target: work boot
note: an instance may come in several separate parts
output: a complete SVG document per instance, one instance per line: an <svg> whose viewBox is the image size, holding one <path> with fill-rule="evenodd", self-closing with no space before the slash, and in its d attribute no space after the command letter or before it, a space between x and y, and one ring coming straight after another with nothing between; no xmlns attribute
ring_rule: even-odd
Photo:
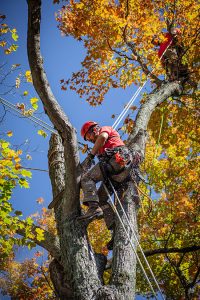
<svg viewBox="0 0 200 300"><path fill-rule="evenodd" d="M76 219L83 221L90 221L90 222L95 219L99 219L103 218L103 210L99 206L98 202L94 202L94 201L92 202L88 202L89 206L89 208L85 215L79 217Z"/></svg>

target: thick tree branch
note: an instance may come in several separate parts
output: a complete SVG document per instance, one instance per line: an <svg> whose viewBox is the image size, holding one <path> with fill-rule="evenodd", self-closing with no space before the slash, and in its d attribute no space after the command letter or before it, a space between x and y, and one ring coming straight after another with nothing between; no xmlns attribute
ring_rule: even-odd
<svg viewBox="0 0 200 300"><path fill-rule="evenodd" d="M45 110L58 132L62 133L68 131L69 134L72 130L72 126L69 121L67 117L56 100L52 92L45 72L43 66L43 59L40 52L40 31L41 9L41 0L27 0L28 4L28 23L27 46L28 55L33 81L34 87L39 95L44 106Z"/></svg>
<svg viewBox="0 0 200 300"><path fill-rule="evenodd" d="M118 293L115 299L134 299L134 295L136 280L136 257L122 225L118 218L115 218L115 228L114 245L113 252L112 271L111 286L117 287L117 291ZM136 235L138 231L137 226L137 207L135 199L135 193L134 186L133 182L129 182L128 187L122 200L123 207L127 215L132 229L133 227ZM130 228L127 224L125 215L117 204L117 208L122 221L125 226L127 231L130 238L135 245L136 242L134 236Z"/></svg>
<svg viewBox="0 0 200 300"><path fill-rule="evenodd" d="M64 213L65 215L77 209L79 205L79 184L78 186L79 178L78 168L79 163L78 148L76 134L75 130L72 126L67 117L56 100L49 85L43 66L43 62L40 51L40 34L41 4L41 0L27 0L28 4L28 32L27 45L29 62L33 79L33 83L35 88L43 103L45 110L55 127L61 135L64 147L66 172L66 176L68 183L65 188L64 207Z"/></svg>
<svg viewBox="0 0 200 300"><path fill-rule="evenodd" d="M47 231L38 226L32 225L31 230L31 232L35 237L31 239L33 241L38 245L42 247L47 250L50 254L58 260L60 259L60 248L59 241L58 237L57 237L53 235ZM38 241L37 238L37 229L43 230L44 239L42 241ZM18 229L17 232L20 235L26 237L26 233L25 229Z"/></svg>
<svg viewBox="0 0 200 300"><path fill-rule="evenodd" d="M171 248L161 248L152 250L148 250L144 251L144 253L146 257L151 256L158 254L175 253L185 253L192 252L200 250L200 244L199 246L197 245L192 245L194 246L179 248L175 248L177 247Z"/></svg>
<svg viewBox="0 0 200 300"><path fill-rule="evenodd" d="M156 107L157 106L166 100L171 96L175 95L176 94L180 94L182 90L180 83L176 82L171 82L173 83L166 83L162 85L159 89L155 89L148 97L146 101L141 107L138 112L136 119L134 128L128 139L127 144L127 146L131 149L136 146L135 145L135 141L134 139L139 129L141 129L146 130L151 116ZM144 150L145 149L140 149L143 154ZM143 146L144 148L145 146L145 142Z"/></svg>
<svg viewBox="0 0 200 300"><path fill-rule="evenodd" d="M40 52L40 21L41 15L40 11L41 5L41 0L28 0L29 13L28 32L28 54L33 80L34 85L42 101L46 111L50 119L62 137L62 141L57 135L52 135L49 156L49 167L52 181L53 195L59 193L61 188L65 188L64 194L61 202L56 209L55 214L61 250L61 258L59 262L62 266L69 283L70 288L73 292L73 296L69 299L85 299L92 298L92 296L101 284L97 271L95 259L88 243L86 229L83 225L75 221L76 218L79 214L78 209L80 208L79 197L79 180L80 176L79 165L78 147L75 130L62 110L53 95L48 82L43 66L42 58Z"/></svg>

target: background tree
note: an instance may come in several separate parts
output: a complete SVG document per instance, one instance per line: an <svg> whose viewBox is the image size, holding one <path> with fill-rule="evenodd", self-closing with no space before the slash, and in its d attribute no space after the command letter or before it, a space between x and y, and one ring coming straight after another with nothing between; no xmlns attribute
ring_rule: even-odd
<svg viewBox="0 0 200 300"><path fill-rule="evenodd" d="M43 228L55 233L55 224L52 212L44 208L41 216L37 213L25 219L21 210L16 210L12 200L13 196L13 192L16 187L25 188L29 188L29 183L28 179L31 178L31 172L24 167L27 161L32 159L30 152L28 140L19 145L13 145L12 138L15 134L15 130L10 130L13 126L9 124L9 131L5 132L1 128L0 137L0 229L0 286L2 295L9 295L13 299L38 299L55 299L55 292L50 281L48 269L49 260L41 259L42 253L37 250L31 259L27 259L23 262L16 260L16 256L20 251L22 247L27 247L29 250L37 245L28 238L36 237L39 233L39 238L41 241L42 231L39 227L37 233L33 235L30 231L33 220ZM0 68L0 85L1 89L0 94L1 107L4 109L0 119L1 126L9 117L9 113L14 112L19 117L26 118L34 115L38 108L38 99L35 97L29 98L31 91L29 84L32 84L31 72L28 70L23 72L20 63L10 64L10 57L18 50L18 36L16 28L11 28L7 23L6 15L1 15L0 40L0 47L2 47L2 62ZM15 105L9 102L5 98L10 94L17 97L19 102ZM16 235L17 230L23 230L25 236ZM46 133L42 130L38 130L39 134L45 137ZM40 198L36 201L41 204L44 200Z"/></svg>
<svg viewBox="0 0 200 300"><path fill-rule="evenodd" d="M140 127L146 129L148 124L151 135L143 168L147 171L149 181L156 192L162 197L154 203L150 213L149 202L144 199L144 209L149 218L147 219L144 213L140 213L140 223L144 249L147 255L164 254L150 260L165 293L169 297L184 297L188 299L198 294L197 278L199 273L197 251L199 242L196 230L198 206L196 202L198 191L196 180L198 170L197 159L198 147L195 128L196 122L192 115L198 116L197 105L197 93L187 85L183 88L180 82L164 83L162 77L152 76L152 85L157 85L151 94L144 96L143 103L139 109L135 123L127 117L124 129L130 133L127 143L131 150L135 148L134 138ZM52 136L49 153L49 167L54 197L65 187L65 192L54 209L60 246L54 234L44 231L44 240L33 239L48 250L54 258L50 266L51 277L57 293L65 299L134 299L136 259L116 219L117 228L114 245L112 271L109 286L102 285L102 272L105 262L101 255L95 257L89 245L86 230L75 220L79 212L79 183L80 177L78 149L75 130L59 106L51 91L43 68L39 41L40 1L29 1L29 11L28 53L34 85L43 103L48 116L58 131L61 139L57 135ZM134 3L130 1L116 3L112 1L72 2L63 9L59 20L62 31L83 40L89 52L83 64L84 69L71 77L71 88L76 90L79 83L78 94L88 94L88 101L93 105L102 102L105 93L111 87L125 86L143 80L158 60L150 42L153 34L167 28L166 20L173 21L184 28L186 34L184 43L188 42L188 57L185 62L189 65L194 81L199 80L196 72L197 56L197 2L156 2L156 9L151 2ZM136 204L130 201L131 185L128 196L123 202L132 224L136 225ZM139 288L144 292L148 289L142 277ZM173 268L174 283L169 275ZM159 75L160 71L156 70L154 75ZM184 170L188 170L188 176L185 176ZM171 289L176 284L177 289ZM188 124L184 121L187 116ZM33 233L37 229L33 226Z"/></svg>

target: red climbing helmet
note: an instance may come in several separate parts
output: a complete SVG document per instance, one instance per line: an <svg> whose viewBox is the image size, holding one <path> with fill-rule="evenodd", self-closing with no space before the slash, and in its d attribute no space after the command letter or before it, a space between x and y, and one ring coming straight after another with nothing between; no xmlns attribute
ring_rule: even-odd
<svg viewBox="0 0 200 300"><path fill-rule="evenodd" d="M99 124L93 121L86 121L88 122L84 123L81 129L81 135L84 139L85 140L86 140L85 137L86 134L90 128L96 125L97 125Z"/></svg>

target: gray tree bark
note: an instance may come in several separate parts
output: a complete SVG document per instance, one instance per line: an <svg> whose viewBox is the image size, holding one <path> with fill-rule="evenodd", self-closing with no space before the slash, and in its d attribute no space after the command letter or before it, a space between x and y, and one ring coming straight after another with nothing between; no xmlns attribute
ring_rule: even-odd
<svg viewBox="0 0 200 300"><path fill-rule="evenodd" d="M80 205L79 201L80 187L80 170L79 157L77 143L76 131L63 111L54 96L50 88L43 66L43 62L40 51L40 38L41 0L27 0L28 4L28 55L34 86L44 106L46 112L58 133L58 135L53 134L50 141L49 156L49 173L51 180L53 197L60 198L54 208L58 234L59 244L59 253L56 253L56 259L51 262L50 269L51 277L57 294L61 299L98 300L133 300L135 295L136 273L136 259L131 247L124 233L121 223L116 219L116 230L114 242L112 273L110 285L104 286L102 282L102 271L105 265L105 259L101 257L95 256L88 240L86 228L83 224L78 222L76 218L80 215ZM162 86L151 94L146 102L140 109L136 121L136 125L128 140L128 145L131 150L140 149L144 154L145 142L141 145L137 144L135 137L139 129L146 129L151 115L156 106L175 93L179 92L180 88L179 83L170 83ZM137 230L137 213L136 204L132 201L133 195L133 187L130 183L123 202L124 208L129 218L132 227ZM125 216L120 212L123 222ZM131 235L130 228L127 229ZM48 251L48 244L46 248Z"/></svg>

